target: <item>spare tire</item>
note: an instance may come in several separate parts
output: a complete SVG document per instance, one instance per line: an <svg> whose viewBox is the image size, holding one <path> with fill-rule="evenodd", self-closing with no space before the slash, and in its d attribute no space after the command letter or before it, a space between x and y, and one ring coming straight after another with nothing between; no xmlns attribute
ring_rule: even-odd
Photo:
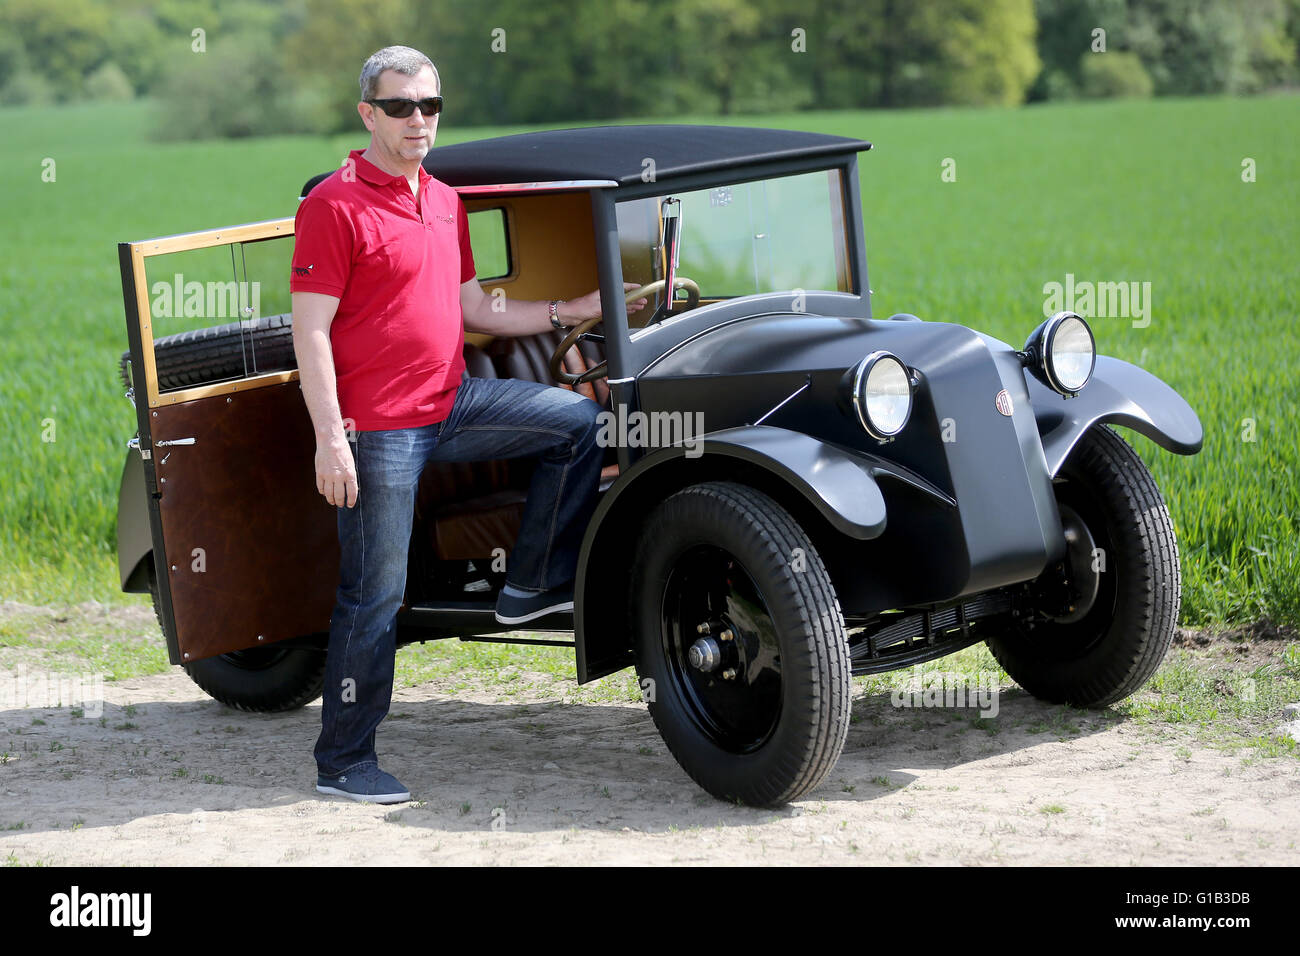
<svg viewBox="0 0 1300 956"><path fill-rule="evenodd" d="M159 391L243 377L267 372L297 369L292 337L292 318L290 313L219 325L161 337L153 341ZM132 387L129 350L121 355L120 373L124 387Z"/></svg>

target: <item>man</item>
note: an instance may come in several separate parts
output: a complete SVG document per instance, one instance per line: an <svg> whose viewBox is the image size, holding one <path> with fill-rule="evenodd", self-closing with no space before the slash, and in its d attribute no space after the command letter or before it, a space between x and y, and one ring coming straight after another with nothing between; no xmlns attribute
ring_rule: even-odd
<svg viewBox="0 0 1300 956"><path fill-rule="evenodd" d="M519 337L569 326L601 313L598 291L571 301L489 301L476 280L464 206L453 189L429 175L420 164L434 142L441 105L440 80L431 60L418 51L401 46L382 49L368 59L361 73L358 111L372 138L366 150L353 150L344 166L315 187L297 211L291 278L294 341L304 398L316 432L316 487L337 512L341 559L337 603L331 618L320 736L315 746L319 791L382 804L410 800L407 789L378 767L374 734L390 706L395 652L395 614L403 599L416 487L425 462L539 456L496 610L497 621L512 624L571 607L578 546L595 504L602 454L595 442L597 404L574 392L533 382L463 378L463 331Z"/></svg>

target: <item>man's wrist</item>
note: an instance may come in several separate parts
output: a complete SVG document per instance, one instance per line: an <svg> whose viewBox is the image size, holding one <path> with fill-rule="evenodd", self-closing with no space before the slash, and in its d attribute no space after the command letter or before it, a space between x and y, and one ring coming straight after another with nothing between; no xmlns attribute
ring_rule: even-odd
<svg viewBox="0 0 1300 956"><path fill-rule="evenodd" d="M560 310L560 306L564 305L566 300L550 300L548 303L548 312L551 325L558 330L566 330L570 327L566 325L561 321L563 315Z"/></svg>
<svg viewBox="0 0 1300 956"><path fill-rule="evenodd" d="M316 437L319 444L330 444L340 441L346 442L348 439L347 430L341 419L338 423L316 430Z"/></svg>

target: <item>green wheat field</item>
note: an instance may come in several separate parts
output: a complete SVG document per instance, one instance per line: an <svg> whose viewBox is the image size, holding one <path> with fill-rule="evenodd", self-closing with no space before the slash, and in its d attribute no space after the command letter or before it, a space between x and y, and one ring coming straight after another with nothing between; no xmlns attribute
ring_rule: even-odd
<svg viewBox="0 0 1300 956"><path fill-rule="evenodd" d="M1238 100L1174 100L1068 104L1010 110L804 113L722 120L705 116L628 118L628 122L719 122L810 130L865 138L878 146L859 161L875 315L912 311L923 318L963 323L1019 345L1043 316L1044 284L1066 280L1151 282L1150 324L1136 329L1127 318L1095 318L1099 351L1142 364L1189 399L1206 427L1205 449L1197 457L1175 457L1128 433L1155 474L1171 507L1184 560L1183 623L1300 622L1298 397L1300 282L1300 96ZM115 243L292 215L302 181L337 164L363 136L155 145L145 135L153 119L148 102L124 105L0 111L0 599L37 603L135 603L148 599L119 593L115 557L115 510L126 440L134 433L133 413L117 381L117 358L127 342ZM444 144L520 130L459 127L447 114L438 138ZM1243 182L1244 161L1252 160L1255 182ZM53 159L54 182L42 179Z"/></svg>

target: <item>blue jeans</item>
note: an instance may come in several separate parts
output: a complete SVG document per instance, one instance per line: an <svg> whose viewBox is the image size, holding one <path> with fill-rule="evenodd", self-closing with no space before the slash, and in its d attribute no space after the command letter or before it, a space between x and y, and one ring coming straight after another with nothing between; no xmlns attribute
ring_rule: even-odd
<svg viewBox="0 0 1300 956"><path fill-rule="evenodd" d="M507 582L521 590L542 591L573 581L581 541L595 506L603 453L596 443L598 404L571 391L524 380L468 378L460 385L450 415L442 422L416 428L357 432L351 444L358 477L358 498L353 508L337 508L341 563L337 602L331 618L322 710L322 730L314 751L320 773L333 776L376 761L375 731L389 710L394 674L396 613L404 598L416 489L425 464L430 461L474 461L539 455L522 515L519 535L507 563Z"/></svg>

